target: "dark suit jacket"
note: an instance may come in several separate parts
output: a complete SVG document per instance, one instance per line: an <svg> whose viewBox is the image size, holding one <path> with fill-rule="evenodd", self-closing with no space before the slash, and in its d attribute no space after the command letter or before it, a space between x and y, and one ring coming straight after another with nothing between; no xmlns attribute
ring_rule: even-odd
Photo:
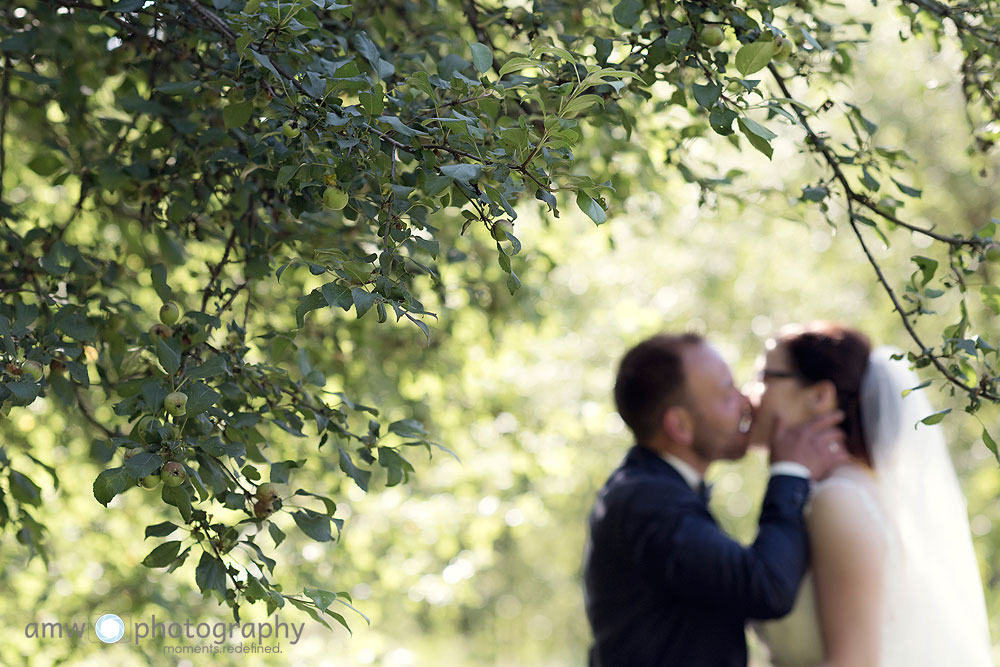
<svg viewBox="0 0 1000 667"><path fill-rule="evenodd" d="M790 612L807 565L808 545L802 514L809 487L808 480L788 475L772 475L764 500L757 539L746 548L722 532L700 498L670 464L653 452L636 445L600 491L590 518L590 537L586 549L584 573L586 611L596 639L589 658L592 667L746 667L745 623L749 619L777 618Z"/></svg>

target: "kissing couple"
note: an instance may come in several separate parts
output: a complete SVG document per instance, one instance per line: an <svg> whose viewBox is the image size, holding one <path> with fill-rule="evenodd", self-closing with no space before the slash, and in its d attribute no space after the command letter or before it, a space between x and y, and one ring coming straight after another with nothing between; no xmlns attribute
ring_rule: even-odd
<svg viewBox="0 0 1000 667"><path fill-rule="evenodd" d="M785 329L768 345L755 404L736 387L728 365L714 348L698 335L659 335L637 344L621 359L614 390L616 406L636 442L600 491L591 514L584 567L585 607L595 640L589 655L590 667L746 667L746 625L750 622L768 648L775 667L985 667L993 665L984 596L969 530L966 505L939 426L917 424L933 412L917 378L896 350L872 347L866 335L844 325L818 323ZM726 535L710 513L704 475L710 462L742 458L750 444L766 444L770 453L770 476L754 542L746 547Z"/></svg>

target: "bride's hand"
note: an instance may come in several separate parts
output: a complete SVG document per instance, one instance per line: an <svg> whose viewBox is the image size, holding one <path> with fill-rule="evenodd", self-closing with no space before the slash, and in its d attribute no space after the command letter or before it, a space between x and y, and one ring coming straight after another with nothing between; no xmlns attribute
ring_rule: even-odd
<svg viewBox="0 0 1000 667"><path fill-rule="evenodd" d="M771 462L787 461L801 464L808 468L814 481L824 479L836 467L848 461L849 457L845 447L845 433L837 426L843 419L844 413L838 410L814 418L798 426L786 426L778 417L771 442Z"/></svg>

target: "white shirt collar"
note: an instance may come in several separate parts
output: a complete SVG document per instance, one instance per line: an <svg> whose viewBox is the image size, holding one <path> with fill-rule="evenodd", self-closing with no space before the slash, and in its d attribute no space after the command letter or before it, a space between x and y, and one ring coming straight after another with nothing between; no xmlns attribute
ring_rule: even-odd
<svg viewBox="0 0 1000 667"><path fill-rule="evenodd" d="M699 486L703 480L701 475L689 464L676 456L666 452L659 454L667 463L674 467L693 490L697 491Z"/></svg>

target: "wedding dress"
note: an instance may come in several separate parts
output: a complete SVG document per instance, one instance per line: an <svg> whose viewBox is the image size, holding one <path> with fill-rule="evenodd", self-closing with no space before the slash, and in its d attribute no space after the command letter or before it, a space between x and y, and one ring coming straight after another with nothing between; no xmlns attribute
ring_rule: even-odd
<svg viewBox="0 0 1000 667"><path fill-rule="evenodd" d="M992 667L993 663L984 597L968 524L967 509L940 428L917 423L934 411L921 390L902 394L920 383L905 361L890 358L900 351L881 347L872 352L861 390L863 430L873 458L874 481L858 468L847 465L813 487L812 498L838 486L855 492L868 512L857 521L881 528L884 563L884 580L880 667ZM791 613L783 619L754 626L769 649L774 667L814 667L825 659L813 577L807 573Z"/></svg>

